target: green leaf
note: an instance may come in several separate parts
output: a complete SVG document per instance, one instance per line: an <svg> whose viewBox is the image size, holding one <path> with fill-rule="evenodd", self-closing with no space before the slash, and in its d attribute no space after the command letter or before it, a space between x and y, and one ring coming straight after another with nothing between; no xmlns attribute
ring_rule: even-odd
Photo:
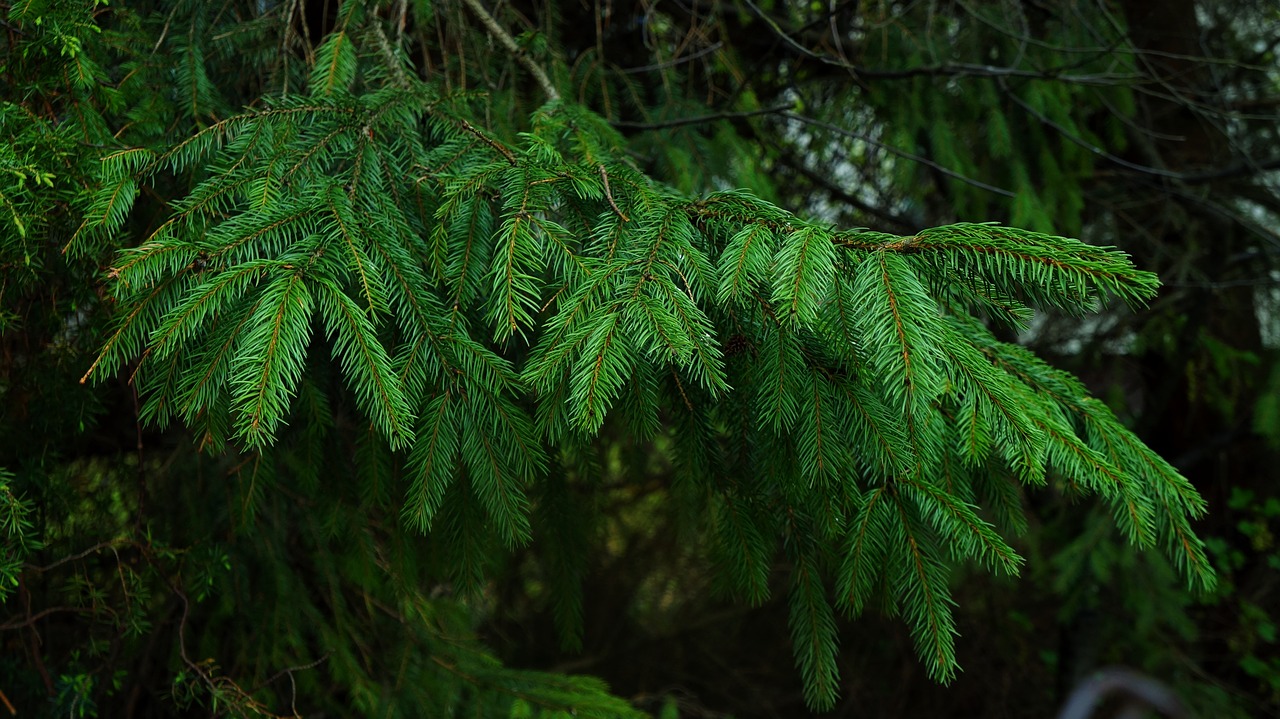
<svg viewBox="0 0 1280 719"><path fill-rule="evenodd" d="M927 482L904 477L898 480L903 494L914 502L917 512L931 524L951 550L953 556L974 558L986 564L989 569L1016 576L1024 559L998 535L993 527L977 515L976 508L958 500L947 492Z"/></svg>
<svg viewBox="0 0 1280 719"><path fill-rule="evenodd" d="M345 31L335 30L327 35L315 52L315 61L311 71L309 85L312 95L323 96L347 91L353 81L357 67L357 59L354 45Z"/></svg>
<svg viewBox="0 0 1280 719"><path fill-rule="evenodd" d="M333 340L333 356L343 368L348 384L365 412L394 450L406 446L413 435L414 418L401 380L394 370L389 355L376 334L374 325L356 303L329 280L323 279L317 283L320 293L320 309L329 335Z"/></svg>
<svg viewBox="0 0 1280 719"><path fill-rule="evenodd" d="M421 532L426 533L431 528L434 517L442 505L446 491L453 482L461 433L456 409L451 393L445 391L435 396L422 411L415 442L409 457L409 465L412 470L412 484L407 494L403 510L404 519Z"/></svg>
<svg viewBox="0 0 1280 719"><path fill-rule="evenodd" d="M630 339L622 329L623 314L606 307L596 311L586 322L582 351L571 372L571 414L575 423L586 432L594 434L604 422L605 414L630 374L634 359Z"/></svg>
<svg viewBox="0 0 1280 719"><path fill-rule="evenodd" d="M945 388L944 357L939 347L946 341L937 306L905 259L892 252L880 251L867 256L854 270L853 293L861 343L877 389L891 411L901 413L908 441L913 449L916 472L924 472L940 456L942 444L942 423L933 404Z"/></svg>
<svg viewBox="0 0 1280 719"><path fill-rule="evenodd" d="M790 610L789 617L794 652L804 681L805 700L808 705L820 711L834 708L839 689L837 660L838 641L834 613L829 602L815 559L803 554L798 559L792 575L792 587L789 599Z"/></svg>
<svg viewBox="0 0 1280 719"><path fill-rule="evenodd" d="M776 240L771 229L762 222L747 225L734 235L722 252L718 261L718 271L717 302L723 304L744 304L751 300L750 294L754 287L768 283Z"/></svg>
<svg viewBox="0 0 1280 719"><path fill-rule="evenodd" d="M298 271L281 271L270 278L262 294L262 299L232 357L230 380L232 408L236 415L236 435L255 448L269 445L289 409L290 399L296 390L310 337L309 329L312 309L312 296Z"/></svg>
<svg viewBox="0 0 1280 719"><path fill-rule="evenodd" d="M823 306L829 299L835 267L836 254L830 231L807 224L786 235L776 256L772 287L772 300L778 308L780 317L810 325L815 323Z"/></svg>
<svg viewBox="0 0 1280 719"><path fill-rule="evenodd" d="M875 593L889 555L891 509L888 486L879 486L865 492L857 501L857 507L845 534L844 554L836 590L840 602L851 610L855 616L861 613L868 600Z"/></svg>
<svg viewBox="0 0 1280 719"><path fill-rule="evenodd" d="M952 609L955 605L948 587L948 570L938 556L937 541L920 521L913 508L900 500L894 492L888 503L891 507L887 521L892 528L891 563L893 568L892 589L931 677L939 682L948 683L953 679L958 668L955 655L955 638L957 634Z"/></svg>

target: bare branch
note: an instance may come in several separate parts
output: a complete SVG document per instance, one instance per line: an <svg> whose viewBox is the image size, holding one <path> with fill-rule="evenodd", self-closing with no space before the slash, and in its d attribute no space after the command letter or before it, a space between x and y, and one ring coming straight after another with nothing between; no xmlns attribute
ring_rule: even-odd
<svg viewBox="0 0 1280 719"><path fill-rule="evenodd" d="M887 144L863 134L842 128L830 123L791 112L782 112L781 116L809 125L820 127L834 133L871 144L897 156L922 164L956 180L1001 196L1012 198L1016 196L1014 192L969 177L941 165L927 158Z"/></svg>
<svg viewBox="0 0 1280 719"><path fill-rule="evenodd" d="M916 224L903 217L864 201L838 185L828 177L808 167L804 160L793 153L783 150L780 159L781 163L827 192L832 199L841 202L897 228L912 233L920 229Z"/></svg>
<svg viewBox="0 0 1280 719"><path fill-rule="evenodd" d="M79 553L62 558L44 566L38 566L30 564L24 565L24 568L40 573L46 572L63 564L81 559L107 548L113 548L119 545L124 545L133 544L130 540L122 538L115 539L98 543Z"/></svg>
<svg viewBox="0 0 1280 719"><path fill-rule="evenodd" d="M607 171L604 165L600 163L599 171L602 181L605 195L611 207L620 219L624 222L629 222L629 218L618 206L615 201L610 188Z"/></svg>
<svg viewBox="0 0 1280 719"><path fill-rule="evenodd" d="M795 103L787 103L751 111L715 113L681 118L667 121L648 123L625 121L611 121L612 126L644 130L665 129L709 122L725 119L739 119L771 114L785 113L795 108Z"/></svg>
<svg viewBox="0 0 1280 719"><path fill-rule="evenodd" d="M467 131L472 134L504 156L510 165L515 166L519 163L512 151L476 128L469 122L465 119L460 121L461 126Z"/></svg>
<svg viewBox="0 0 1280 719"><path fill-rule="evenodd" d="M1184 172L1172 171L1131 162L1113 154L1075 134L1065 127L1029 105L1002 83L1001 87L1012 101L1037 120L1056 131L1069 141L1108 161L1134 171L1190 184L1197 184L1255 174L1280 168L1280 156L1254 161L1246 158L1223 167L1209 169L1197 172Z"/></svg>
<svg viewBox="0 0 1280 719"><path fill-rule="evenodd" d="M22 620L15 619L0 625L0 631L5 631L32 626L41 619L47 616L58 613L76 613L80 614L89 613L93 613L94 609L82 607L58 606L45 609Z"/></svg>
<svg viewBox="0 0 1280 719"><path fill-rule="evenodd" d="M718 41L710 45L685 55L679 56L666 61L637 67L623 68L618 71L624 74L638 74L646 72L667 69L693 60L716 51L723 47L723 42Z"/></svg>

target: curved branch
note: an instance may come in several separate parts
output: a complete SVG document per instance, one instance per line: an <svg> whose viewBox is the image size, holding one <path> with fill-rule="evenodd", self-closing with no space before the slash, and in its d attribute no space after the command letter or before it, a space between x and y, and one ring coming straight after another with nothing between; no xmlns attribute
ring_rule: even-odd
<svg viewBox="0 0 1280 719"><path fill-rule="evenodd" d="M500 26L478 0L463 0L463 2L478 18L492 37L511 53L532 75L550 101L560 100L560 95L543 68L539 65L521 49L509 33Z"/></svg>
<svg viewBox="0 0 1280 719"><path fill-rule="evenodd" d="M793 110L797 107L795 102L790 102L749 111L712 113L656 122L639 122L619 120L609 121L615 127L642 130L648 130L667 129L689 125L707 123L727 119L741 119L771 114L778 114Z"/></svg>
<svg viewBox="0 0 1280 719"><path fill-rule="evenodd" d="M956 180L1004 197L1012 198L1016 196L1014 192L969 177L922 156L893 146L874 139L867 135L848 130L827 122L789 111L780 113L781 116L801 123L818 127L849 138L862 141L880 148L892 154L914 162L920 163Z"/></svg>

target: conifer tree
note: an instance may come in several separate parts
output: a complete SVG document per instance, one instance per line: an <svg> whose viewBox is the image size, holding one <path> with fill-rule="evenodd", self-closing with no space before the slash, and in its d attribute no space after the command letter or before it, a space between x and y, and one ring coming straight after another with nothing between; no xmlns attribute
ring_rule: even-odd
<svg viewBox="0 0 1280 719"><path fill-rule="evenodd" d="M363 648L338 649L361 631L387 631L387 617L431 650L406 656L402 673L436 677L401 713L438 702L478 714L620 716L634 711L593 679L506 669L468 635L467 608L484 604L488 574L501 557L527 547L542 563L563 642L580 641L590 490L616 436L629 437L674 464L668 500L741 602L763 603L784 575L794 656L811 708L830 709L839 695L837 616L886 611L909 626L920 660L938 682L949 682L959 669L950 574L962 563L1017 576L1024 562L1010 541L1027 528L1022 493L1050 487L1101 498L1130 543L1163 550L1194 589L1210 590L1215 575L1189 522L1206 511L1197 491L1076 380L1010 340L1040 309L1083 316L1113 302L1141 311L1160 285L1119 249L992 223L962 222L902 235L832 224L738 188L698 193L647 173L618 128L567 91L571 70L535 35L516 36L478 0L463 0L473 34L526 80L490 94L447 85L412 58L403 28L438 22L428 4L342 2L304 67L282 61L272 82L240 107L204 68L205 38L221 21L197 3L174 3L156 43L186 24L183 39L172 39L175 119L133 110L139 126L127 133L99 132L91 179L69 202L79 221L62 249L68 258L109 258L102 275L113 322L81 382L129 381L148 426L185 428L203 453L249 473L237 516L283 553L291 544L260 518L290 512L310 542L350 543L334 555L300 557L330 588L309 587L304 572L277 571L267 597L334 592L316 618L364 597L368 624L288 641L326 648L327 667L358 710L373 713L384 700ZM180 673L193 698L248 715L268 711L253 688L233 682L184 646ZM267 488L287 482L340 499L292 504ZM188 588L198 562L183 549L152 557L154 567L173 561ZM0 528L22 543L24 506L0 483L0 498L16 509ZM140 56L121 65L144 77L159 71ZM169 120L193 128L177 142L164 141ZM182 597L182 621L196 598L190 587ZM242 570L269 584L266 566ZM27 232L17 209L8 226ZM434 583L450 601L423 594Z"/></svg>

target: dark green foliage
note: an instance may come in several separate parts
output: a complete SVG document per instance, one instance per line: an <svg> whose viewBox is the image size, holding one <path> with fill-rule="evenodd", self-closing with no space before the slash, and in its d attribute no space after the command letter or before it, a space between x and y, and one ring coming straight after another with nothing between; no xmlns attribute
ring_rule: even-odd
<svg viewBox="0 0 1280 719"><path fill-rule="evenodd" d="M21 572L22 564L32 552L41 548L41 542L34 534L34 525L31 519L32 509L31 503L14 494L11 484L13 477L7 470L0 470L0 548L4 548L0 563L0 600L6 599L18 584L18 577Z"/></svg>
<svg viewBox="0 0 1280 719"><path fill-rule="evenodd" d="M388 85L369 77L350 95L359 41L334 32L318 50L310 93L222 120L170 150L150 156L131 148L109 154L86 208L88 232L114 232L141 184L160 173L200 171L205 178L175 204L175 214L111 269L121 318L93 372L105 374L139 358L135 377L156 421L180 415L218 448L231 440L253 449L275 444L285 421L312 422L293 408L309 358L324 344L373 431L392 451L410 445L405 517L426 532L443 516L461 586L478 588L489 553L485 536L513 549L531 540L529 492L549 480L548 450L594 437L614 422L641 436L663 433L672 406L706 410L705 442L729 436L720 419L734 394L751 399L745 442L767 452L755 478L704 471L683 479L721 497L712 525L736 585L758 601L771 543L796 544L791 625L811 704L829 707L837 695L834 624L824 576L837 580L836 604L859 613L870 595L885 590L912 629L921 656L937 679L948 681L957 668L948 566L971 557L997 571L1016 573L1022 559L980 514L974 491L941 481L943 463L960 459L956 482L1006 466L1025 483L1065 480L1106 498L1130 541L1146 547L1161 539L1191 582L1210 588L1213 574L1186 521L1204 510L1198 495L1072 380L1012 345L996 341L968 312L1020 319L1035 305L1083 313L1112 296L1139 307L1158 284L1115 250L992 225L954 225L903 237L832 229L803 220L739 190L689 199L655 184L630 167L614 136L584 109L553 102L535 113L530 134L497 139L467 120L468 102L406 77ZM756 355L735 377L727 373L723 346L734 335ZM787 507L787 520L735 517L734 503ZM572 603L559 614L575 637ZM823 556L845 556L834 576Z"/></svg>
<svg viewBox="0 0 1280 719"><path fill-rule="evenodd" d="M82 336L74 377L135 402L137 491L122 492L126 465L65 464L68 492L102 499L91 507L55 495L55 482L38 499L50 537L36 536L32 501L0 471L0 592L54 568L22 564L48 540L91 546L64 587L100 624L85 657L103 657L110 634L136 652L147 638L176 647L164 653L173 702L246 716L342 710L368 716L639 716L597 678L508 667L484 644L509 595L545 606L563 648L583 647L592 598L583 588L600 555L631 559L623 540L671 530L732 598L759 607L780 594L806 705L826 711L839 701L842 625L870 609L901 619L930 678L951 683L961 666L956 587L974 572L1012 579L1027 566L1028 496L1096 497L1129 545L1162 551L1182 583L1207 596L1215 589L1215 570L1191 523L1207 510L1196 489L1075 378L1011 339L1043 310L1069 316L1145 308L1161 284L1120 250L1053 235L1052 211L1082 203L1066 175L1090 167L1091 153L1068 143L1038 153L993 101L978 157L921 78L908 108L868 91L866 108L883 110L885 132L928 139L955 209L983 220L991 188L962 180L986 171L1015 190L1007 217L1036 231L992 223L953 222L902 234L839 226L821 206L786 207L753 142L727 121L706 132L682 121L706 111L675 86L641 84L606 62L602 45L562 58L554 2L539 17L547 29L515 38L474 4L345 2L318 11L232 2L227 15L194 2L118 11L96 24L91 3L35 23L13 7L31 53L56 40L82 116L54 121L15 103L0 109L9 144L0 154L3 257L16 285L36 287L46 261L67 262L95 331ZM90 661L73 659L58 687L59 711L112 697ZM1070 93L1036 80L1021 88L1018 101L1073 130ZM814 159L854 116L820 108L778 132L814 138ZM915 68L926 51L895 30L872 42ZM671 128L623 136L618 111ZM678 591L639 587L655 616ZM746 91L727 112L742 121L762 108ZM450 68L469 57L480 66L468 86ZM892 162L884 167L910 187L919 169ZM1030 203L1032 174L1055 188ZM547 66L554 83L513 81ZM28 487L43 467L22 467Z"/></svg>

